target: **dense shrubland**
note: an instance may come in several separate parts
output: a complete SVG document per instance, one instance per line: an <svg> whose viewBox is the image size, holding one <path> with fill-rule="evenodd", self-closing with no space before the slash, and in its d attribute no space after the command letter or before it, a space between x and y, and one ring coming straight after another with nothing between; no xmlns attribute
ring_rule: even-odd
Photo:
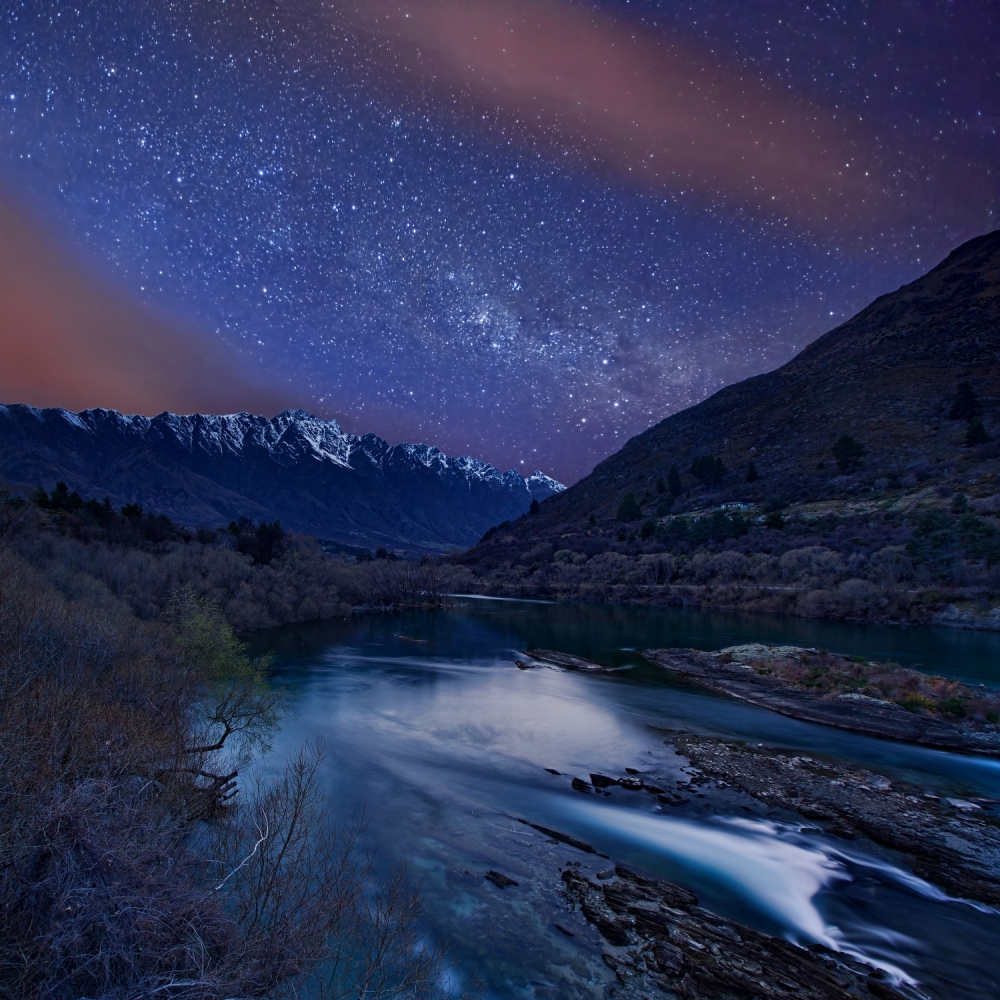
<svg viewBox="0 0 1000 1000"><path fill-rule="evenodd" d="M191 531L132 504L116 512L109 503L82 499L60 487L48 494L37 493L32 503L13 507L22 512L23 527L15 544L20 555L38 569L50 568L67 594L98 581L143 620L160 620L174 592L186 588L200 598L215 602L238 634L286 623L348 616L354 608L384 610L402 605L430 602L447 586L449 570L436 560L399 560L380 549L380 558L347 559L326 554L315 539L282 531L279 523L233 522L227 529Z"/></svg>
<svg viewBox="0 0 1000 1000"><path fill-rule="evenodd" d="M644 505L632 495L622 501L629 519L625 524L597 525L591 522L564 527L554 542L511 531L494 531L486 542L455 560L470 573L462 586L506 596L696 604L855 619L928 621L951 602L967 602L985 609L1000 596L1000 530L993 510L975 511L963 494L901 512L877 511L806 516L775 501L752 513L719 511L648 519L638 526L630 508ZM655 500L642 498L651 509Z"/></svg>
<svg viewBox="0 0 1000 1000"><path fill-rule="evenodd" d="M307 599L328 601L322 567L332 561L294 538L268 566L214 541L181 538L175 525L146 515L39 507L0 496L0 809L0 997L67 998L420 997L440 993L441 957L419 946L419 902L401 871L381 879L359 843L361 823L337 816L318 783L322 748L306 747L274 782L245 782L241 772L264 747L282 706L266 683L266 663L248 658L229 621L297 614ZM263 603L270 585L283 586L282 597Z"/></svg>

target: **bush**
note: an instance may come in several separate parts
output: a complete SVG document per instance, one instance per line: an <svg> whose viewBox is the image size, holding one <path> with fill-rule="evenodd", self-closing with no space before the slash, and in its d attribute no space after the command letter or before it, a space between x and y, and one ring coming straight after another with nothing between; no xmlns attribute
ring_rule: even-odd
<svg viewBox="0 0 1000 1000"><path fill-rule="evenodd" d="M832 448L833 456L840 471L846 474L856 470L861 464L863 459L867 454L866 448L851 436L844 433L835 443Z"/></svg>
<svg viewBox="0 0 1000 1000"><path fill-rule="evenodd" d="M655 512L657 517L663 517L669 515L673 508L675 503L675 500L673 496L666 496L660 498L657 503Z"/></svg>
<svg viewBox="0 0 1000 1000"><path fill-rule="evenodd" d="M640 535L641 539L645 541L654 535L656 526L653 520L646 520L641 527Z"/></svg>
<svg viewBox="0 0 1000 1000"><path fill-rule="evenodd" d="M15 524L0 555L0 836L0 995L7 1000L60 1000L71 997L180 997L196 1000L230 997L438 995L440 956L421 947L418 904L400 872L381 878L358 844L358 825L340 825L318 787L319 747L302 751L275 780L240 783L239 768L267 742L279 706L264 677L264 663L248 658L217 602L175 588L157 624L141 620L111 586L130 580L139 607L160 599L163 564L186 552L184 542L157 552L75 539L68 530L90 531L88 524L60 511ZM207 550L248 575L268 573L272 588L283 589L273 567L254 568L248 558L230 549ZM192 560L175 569L191 583L208 564ZM322 982L336 969L337 982Z"/></svg>
<svg viewBox="0 0 1000 1000"><path fill-rule="evenodd" d="M256 565L268 565L282 553L285 534L278 520L271 523L262 520L257 526L247 518L242 517L237 521L230 522L229 531L236 539L236 550L251 557Z"/></svg>

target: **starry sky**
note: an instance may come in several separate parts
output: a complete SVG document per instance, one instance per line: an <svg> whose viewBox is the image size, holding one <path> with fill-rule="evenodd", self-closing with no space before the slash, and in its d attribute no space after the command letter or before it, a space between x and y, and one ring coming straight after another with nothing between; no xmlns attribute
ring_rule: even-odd
<svg viewBox="0 0 1000 1000"><path fill-rule="evenodd" d="M1000 12L988 1L851 3L630 0L128 0L0 0L0 386L6 402L112 406L136 411L302 407L393 441L422 441L527 473L538 467L570 484L644 428L732 382L775 367L876 297L918 276L960 242L999 225Z"/></svg>

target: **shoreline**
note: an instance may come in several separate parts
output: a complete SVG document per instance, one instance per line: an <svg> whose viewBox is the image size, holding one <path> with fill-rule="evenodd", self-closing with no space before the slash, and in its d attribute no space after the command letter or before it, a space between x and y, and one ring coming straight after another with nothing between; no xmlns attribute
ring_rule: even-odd
<svg viewBox="0 0 1000 1000"><path fill-rule="evenodd" d="M897 627L928 627L990 633L1000 632L1000 609L991 609L987 614L977 614L953 602L926 617L901 618L894 616L811 615L799 613L793 608L758 607L752 604L729 601L706 601L696 596L695 591L711 589L682 584L659 586L669 592L664 600L645 600L638 598L599 601L589 600L585 597L542 597L533 592L531 596L514 596L510 594L477 593L447 594L441 597L451 598L508 601L545 604L576 603L634 607L728 612L740 614L781 616L799 619L855 625L885 625ZM787 588L765 587L754 591L760 594L783 592L807 593L804 588Z"/></svg>

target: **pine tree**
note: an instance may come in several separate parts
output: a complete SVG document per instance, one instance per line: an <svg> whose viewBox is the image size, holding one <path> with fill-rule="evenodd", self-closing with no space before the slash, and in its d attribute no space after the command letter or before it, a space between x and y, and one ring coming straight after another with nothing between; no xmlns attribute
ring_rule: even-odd
<svg viewBox="0 0 1000 1000"><path fill-rule="evenodd" d="M533 498L529 507L529 515L534 516L538 514L540 507L540 505L537 498Z"/></svg>
<svg viewBox="0 0 1000 1000"><path fill-rule="evenodd" d="M976 396L970 383L966 381L958 384L952 406L949 412L949 419L956 420L966 420L971 421L980 416L983 408L982 404Z"/></svg>
<svg viewBox="0 0 1000 1000"><path fill-rule="evenodd" d="M971 421L968 427L965 438L965 446L972 447L990 442L992 439L985 429L981 419L976 419Z"/></svg>
<svg viewBox="0 0 1000 1000"><path fill-rule="evenodd" d="M670 494L674 497L679 496L682 491L681 481L679 471L676 464L672 464L668 472L668 486Z"/></svg>
<svg viewBox="0 0 1000 1000"><path fill-rule="evenodd" d="M859 467L867 452L866 448L852 437L844 433L833 445L832 452L838 467L845 474L853 471Z"/></svg>
<svg viewBox="0 0 1000 1000"><path fill-rule="evenodd" d="M664 480L662 477L658 477L656 484L656 490L657 494L661 495L665 492L666 488Z"/></svg>
<svg viewBox="0 0 1000 1000"><path fill-rule="evenodd" d="M663 517L669 515L675 503L675 498L672 496L667 496L659 499L656 506L656 517Z"/></svg>
<svg viewBox="0 0 1000 1000"><path fill-rule="evenodd" d="M641 516L642 512L634 493L630 491L624 497L621 502L617 511L617 520L624 522L632 522L638 520Z"/></svg>
<svg viewBox="0 0 1000 1000"><path fill-rule="evenodd" d="M690 473L707 487L720 484L725 476L726 470L721 458L710 455L696 456L692 463Z"/></svg>
<svg viewBox="0 0 1000 1000"><path fill-rule="evenodd" d="M755 463L752 459L749 463L745 479L746 483L755 483L759 477Z"/></svg>

